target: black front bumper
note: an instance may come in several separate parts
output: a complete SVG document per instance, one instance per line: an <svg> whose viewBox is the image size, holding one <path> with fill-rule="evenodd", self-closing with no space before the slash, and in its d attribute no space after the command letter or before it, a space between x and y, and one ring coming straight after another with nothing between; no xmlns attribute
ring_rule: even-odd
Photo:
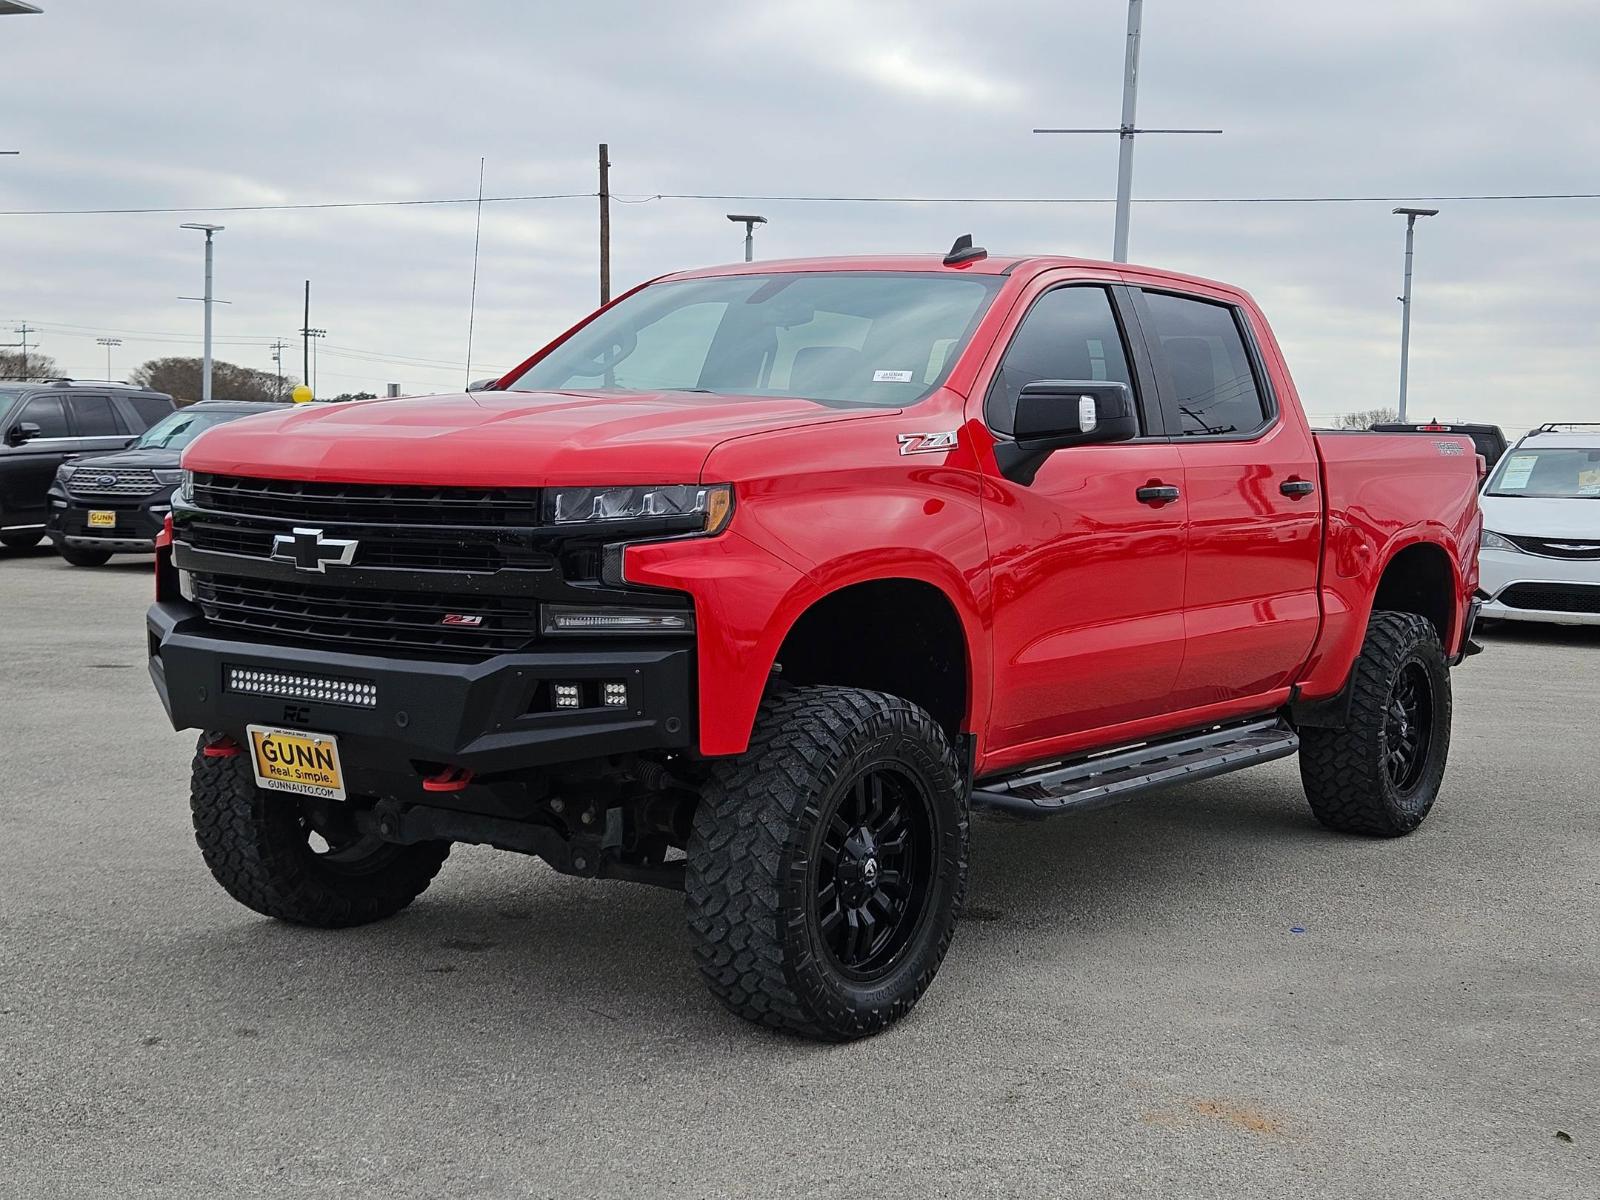
<svg viewBox="0 0 1600 1200"><path fill-rule="evenodd" d="M58 546L132 553L147 553L153 551L155 539L162 529L169 509L172 489L168 488L148 496L135 498L109 496L102 499L84 499L53 489L46 524L47 535ZM88 525L90 511L110 511L115 513L115 524L108 528Z"/></svg>
<svg viewBox="0 0 1600 1200"><path fill-rule="evenodd" d="M159 601L147 611L151 676L174 727L223 732L242 738L245 725L260 724L336 734L351 787L362 791L363 776L410 774L417 778L441 765L464 767L482 775L630 752L688 747L693 738L693 646L680 643L659 647L637 642L576 645L555 650L501 654L478 662L411 659L273 644L220 634L187 600ZM371 683L375 702L370 708L295 697L253 694L230 687L234 671L308 676ZM579 683L587 708L556 710L549 701L556 682ZM597 700L604 682L627 684L627 707L605 708Z"/></svg>

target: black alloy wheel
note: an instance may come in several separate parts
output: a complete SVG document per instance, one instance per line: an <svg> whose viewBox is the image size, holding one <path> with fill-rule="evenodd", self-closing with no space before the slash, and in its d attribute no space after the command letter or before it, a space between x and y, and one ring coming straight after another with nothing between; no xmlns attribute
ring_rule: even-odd
<svg viewBox="0 0 1600 1200"><path fill-rule="evenodd" d="M812 913L821 943L843 974L860 982L869 982L889 972L926 915L926 896L934 865L933 823L928 801L914 781L888 763L869 765L842 791L827 822L811 888Z"/></svg>

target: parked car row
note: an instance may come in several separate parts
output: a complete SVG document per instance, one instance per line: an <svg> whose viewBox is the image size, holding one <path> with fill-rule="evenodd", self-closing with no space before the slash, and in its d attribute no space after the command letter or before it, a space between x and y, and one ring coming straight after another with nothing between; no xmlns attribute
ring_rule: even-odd
<svg viewBox="0 0 1600 1200"><path fill-rule="evenodd" d="M117 553L150 553L170 507L171 496L181 479L180 452L201 432L220 423L284 406L268 402L208 401L178 409L172 396L124 383L57 379L41 381L0 381L0 546L24 550L49 537L66 561L76 566L100 566Z"/></svg>

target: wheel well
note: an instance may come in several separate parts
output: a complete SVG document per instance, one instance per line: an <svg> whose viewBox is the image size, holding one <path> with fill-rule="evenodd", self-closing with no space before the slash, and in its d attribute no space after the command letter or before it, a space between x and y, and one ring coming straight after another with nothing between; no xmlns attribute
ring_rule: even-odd
<svg viewBox="0 0 1600 1200"><path fill-rule="evenodd" d="M1454 575L1446 551L1433 543L1419 543L1402 550L1387 565L1379 582L1373 605L1374 611L1383 610L1413 613L1424 617L1436 627L1442 645L1449 648L1454 605Z"/></svg>
<svg viewBox="0 0 1600 1200"><path fill-rule="evenodd" d="M923 707L953 739L958 735L968 705L968 662L964 632L952 603L936 586L915 580L891 579L851 585L825 596L804 612L788 633L777 655L781 681L791 684L829 684L869 689L896 695Z"/></svg>

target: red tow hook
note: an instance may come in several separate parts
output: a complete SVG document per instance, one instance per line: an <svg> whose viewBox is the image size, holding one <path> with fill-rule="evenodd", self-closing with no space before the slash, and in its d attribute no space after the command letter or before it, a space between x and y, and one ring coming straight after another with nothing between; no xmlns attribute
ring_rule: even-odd
<svg viewBox="0 0 1600 1200"><path fill-rule="evenodd" d="M203 745L201 753L205 758L230 758L241 754L241 748L231 736L222 735Z"/></svg>
<svg viewBox="0 0 1600 1200"><path fill-rule="evenodd" d="M475 773L472 769L456 766L446 766L437 773L423 779L422 786L426 792L457 792L465 790L472 782Z"/></svg>

